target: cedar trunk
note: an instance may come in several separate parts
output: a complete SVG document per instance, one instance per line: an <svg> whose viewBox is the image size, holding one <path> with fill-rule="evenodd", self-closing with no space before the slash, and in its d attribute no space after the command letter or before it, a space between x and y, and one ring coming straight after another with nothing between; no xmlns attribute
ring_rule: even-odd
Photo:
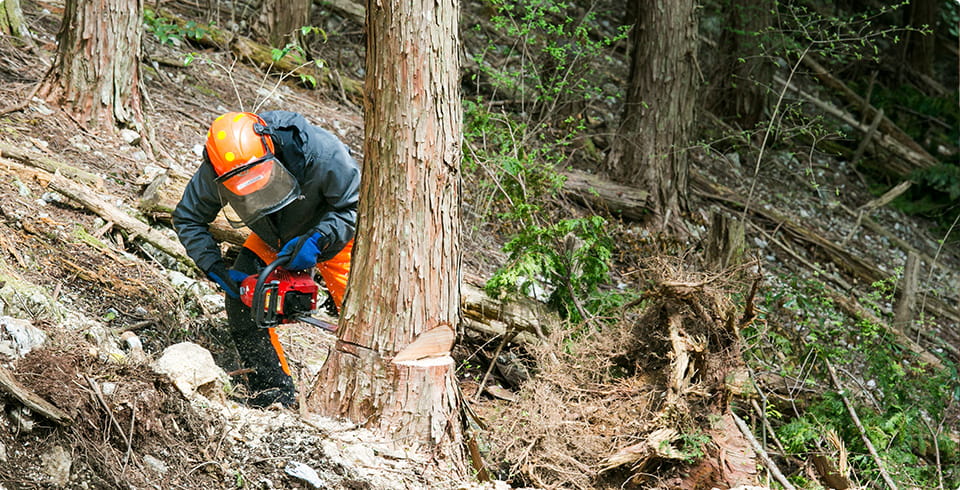
<svg viewBox="0 0 960 490"><path fill-rule="evenodd" d="M771 25L771 10L776 9L772 0L737 0L724 3L724 29L717 49L711 76L710 107L717 115L746 129L753 129L763 120L770 96L770 89L773 79L773 61L764 53L771 43L767 32Z"/></svg>
<svg viewBox="0 0 960 490"><path fill-rule="evenodd" d="M341 316L338 342L322 369L307 408L376 427L403 443L433 448L450 457L449 462L462 470L460 403L450 349L459 320L460 294L460 171L461 117L459 85L458 0L380 0L367 3L367 75L365 89L365 152L357 234L349 288Z"/></svg>
<svg viewBox="0 0 960 490"><path fill-rule="evenodd" d="M17 38L26 35L23 15L19 0L2 0L0 3L0 33Z"/></svg>
<svg viewBox="0 0 960 490"><path fill-rule="evenodd" d="M686 209L687 173L686 152L696 99L695 84L695 63L697 52L697 30L694 1L690 0L655 2L644 0L631 0L630 6L636 21L631 36L631 65L627 90L627 98L620 126L605 164L605 170L617 181L650 191L649 204L660 226L667 226L677 222L681 212Z"/></svg>
<svg viewBox="0 0 960 490"><path fill-rule="evenodd" d="M264 0L259 17L255 23L254 28L260 38L266 41L271 46L279 48L284 47L286 43L300 40L299 29L309 24L311 0Z"/></svg>
<svg viewBox="0 0 960 490"><path fill-rule="evenodd" d="M140 130L143 121L139 85L139 58L141 47L142 19L142 0L67 0L60 30L57 37L58 47L54 63L37 90L39 96L71 113L83 125L90 128L114 128L120 125Z"/></svg>

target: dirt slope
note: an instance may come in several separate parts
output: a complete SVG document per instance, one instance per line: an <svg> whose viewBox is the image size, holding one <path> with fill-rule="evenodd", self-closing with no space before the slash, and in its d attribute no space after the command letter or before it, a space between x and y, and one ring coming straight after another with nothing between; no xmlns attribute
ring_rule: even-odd
<svg viewBox="0 0 960 490"><path fill-rule="evenodd" d="M73 422L69 430L35 413L25 413L11 396L3 396L4 415L0 419L0 484L7 488L46 487L53 484L82 488L223 488L252 485L258 488L309 488L302 465L316 471L322 484L332 488L459 488L468 484L450 479L436 465L352 427L287 411L249 410L230 400L191 401L136 359L119 339L120 332L135 331L151 361L170 345L189 340L208 348L226 371L235 369L235 359L224 343L222 306L210 285L182 279L191 272L111 226L101 218L45 187L49 176L20 161L0 158L0 287L4 317L25 319L48 336L44 346L21 357L2 354L4 363L26 389L64 411ZM355 104L336 93L303 90L277 82L217 51L188 45L162 46L146 35L144 84L151 145L126 143L117 135L83 129L57 108L24 97L46 70L59 17L32 3L23 6L40 43L32 53L4 38L0 47L0 108L26 103L22 109L2 115L2 143L58 160L99 176L101 182L90 185L112 204L135 214L140 194L160 171L189 175L198 163L198 151L209 120L228 110L292 109L340 135L362 161L362 115ZM776 160L754 176L751 162L731 163L734 156L699 155L698 170L710 180L747 196L756 182L755 206L787 212L805 226L839 241L855 229L855 216L847 213L873 198L854 169L825 157ZM868 294L870 285L854 279L807 244L751 227L748 246L762 259L769 278L782 271L809 275L811 262L843 280L840 289L853 297ZM884 208L871 215L886 229L942 262L926 281L933 292L956 305L960 266L956 251L941 249L928 224ZM281 332L301 389L308 389L331 338L308 327L288 327ZM892 277L905 255L883 235L860 228L849 248ZM343 44L332 41L325 55L345 57L356 70L356 51L348 43L359 27L335 16L325 19L329 30L344 32ZM718 201L695 197L694 240L705 237L709 212ZM948 319L932 326L935 337L960 346L958 323ZM488 249L467 249L466 255L496 257L494 244ZM188 67L180 64L188 51L199 54ZM921 337L924 348L941 349L927 337ZM642 230L627 222L623 229L639 235Z"/></svg>

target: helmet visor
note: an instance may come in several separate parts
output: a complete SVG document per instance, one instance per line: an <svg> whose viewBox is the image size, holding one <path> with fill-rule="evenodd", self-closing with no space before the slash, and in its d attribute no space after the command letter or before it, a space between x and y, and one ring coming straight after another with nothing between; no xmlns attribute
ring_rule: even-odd
<svg viewBox="0 0 960 490"><path fill-rule="evenodd" d="M287 205L299 195L300 191L298 182L282 164L274 158L273 153L268 153L264 156L225 173L216 179L222 204L228 205L242 222L238 223L228 217L233 226L250 225L264 216L274 212Z"/></svg>

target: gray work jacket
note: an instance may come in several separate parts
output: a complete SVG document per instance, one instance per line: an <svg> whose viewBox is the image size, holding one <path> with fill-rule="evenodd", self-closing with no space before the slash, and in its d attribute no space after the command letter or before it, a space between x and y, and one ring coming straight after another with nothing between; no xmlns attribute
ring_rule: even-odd
<svg viewBox="0 0 960 490"><path fill-rule="evenodd" d="M267 126L264 132L272 138L275 156L299 182L301 195L287 206L248 225L252 232L279 251L286 242L301 235L319 232L322 236L320 262L328 260L337 254L355 234L360 177L360 168L345 145L331 133L308 123L302 115L286 111L270 111L259 114ZM208 271L217 263L223 261L218 245L209 231L209 225L223 207L215 180L217 176L205 152L203 161L185 188L183 195L172 215L174 227L187 253L201 270Z"/></svg>

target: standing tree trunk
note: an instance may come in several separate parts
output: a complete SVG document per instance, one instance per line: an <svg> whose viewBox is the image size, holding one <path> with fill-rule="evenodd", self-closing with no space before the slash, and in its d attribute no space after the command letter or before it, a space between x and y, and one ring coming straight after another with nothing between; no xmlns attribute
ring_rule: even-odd
<svg viewBox="0 0 960 490"><path fill-rule="evenodd" d="M142 27L142 0L66 0L61 27L57 37L58 47L53 65L38 88L38 95L69 112L84 126L113 129L119 126L141 129L143 120L139 84L139 61Z"/></svg>
<svg viewBox="0 0 960 490"><path fill-rule="evenodd" d="M365 97L365 153L356 244L349 288L341 316L339 337L318 377L314 393L306 402L309 409L376 427L403 443L431 448L447 456L450 464L463 471L460 406L451 350L460 314L460 200L461 122L457 0L370 0L367 4L367 49Z"/></svg>
<svg viewBox="0 0 960 490"><path fill-rule="evenodd" d="M26 29L24 23L24 19L19 0L0 0L0 33L16 38L20 38L26 34Z"/></svg>
<svg viewBox="0 0 960 490"><path fill-rule="evenodd" d="M911 0L906 7L905 14L907 25L914 29L931 31L926 34L913 30L908 30L905 34L905 40L902 51L905 63L915 74L906 74L906 79L910 79L915 75L933 76L933 72L936 41L936 28L939 18L940 0Z"/></svg>
<svg viewBox="0 0 960 490"><path fill-rule="evenodd" d="M310 9L312 2L308 0L264 0L259 17L255 21L253 29L259 38L265 41L272 47L282 48L289 42L299 42L304 49L301 42L300 28L309 25Z"/></svg>
<svg viewBox="0 0 960 490"><path fill-rule="evenodd" d="M725 120L738 123L743 129L754 129L763 118L771 92L774 62L763 51L770 48L770 37L767 30L771 25L771 10L776 7L771 0L741 0L725 2L722 7L725 14L725 24L716 53L717 57L711 77L710 104L712 111Z"/></svg>
<svg viewBox="0 0 960 490"><path fill-rule="evenodd" d="M697 52L697 29L694 0L655 2L644 0L631 0L636 23L631 34L631 62L626 101L620 126L604 165L605 169L615 180L650 191L649 204L660 227L679 228L680 213L686 209L687 179L688 174L685 149L689 142L689 136L696 99L695 83L695 67Z"/></svg>

